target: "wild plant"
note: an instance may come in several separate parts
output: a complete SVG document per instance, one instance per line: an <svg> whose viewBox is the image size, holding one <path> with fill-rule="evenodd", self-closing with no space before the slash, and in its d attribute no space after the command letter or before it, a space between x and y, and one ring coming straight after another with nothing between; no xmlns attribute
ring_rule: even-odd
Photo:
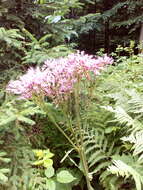
<svg viewBox="0 0 143 190"><path fill-rule="evenodd" d="M80 159L80 168L84 175L86 179L88 190L93 190L93 187L91 185L92 177L93 173L88 170L93 167L96 162L94 156L94 160L92 157L88 162L87 156L92 149L87 151L88 146L92 144L94 133L93 131L92 136L88 128L88 124L87 119L83 117L83 110L90 110L92 96L94 89L95 85L96 77L105 66L109 64L112 64L113 60L107 56L99 57L93 58L95 57L84 54L84 52L76 52L78 53L72 54L65 58L53 59L46 61L42 68L30 68L25 75L21 76L18 80L10 81L7 87L7 91L19 95L23 99L29 99L35 102L47 115L51 121L55 126L65 137L68 141L72 147L77 153ZM53 112L51 110L53 107L59 110L60 114L62 114L63 120L62 122L58 123L55 119ZM47 103L46 98L48 98L48 102ZM99 160L102 158L100 156Z"/></svg>

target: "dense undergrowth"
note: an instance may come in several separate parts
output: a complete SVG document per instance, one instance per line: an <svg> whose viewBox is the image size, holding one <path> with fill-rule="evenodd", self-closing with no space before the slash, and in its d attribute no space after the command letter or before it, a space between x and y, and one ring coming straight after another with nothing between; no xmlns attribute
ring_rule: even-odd
<svg viewBox="0 0 143 190"><path fill-rule="evenodd" d="M74 146L80 143L84 148L85 157L88 168L88 175L92 187L87 189L105 189L109 190L128 189L134 189L141 190L143 181L142 174L142 150L142 142L143 138L142 125L142 92L143 90L142 85L143 59L142 55L136 55L132 54L129 56L118 56L115 60L113 65L109 66L102 71L101 75L97 76L93 86L88 86L89 81L87 79L83 82L89 87L80 92L80 100L79 107L80 120L83 124L81 129L76 129L76 113L75 105L77 105L76 99L71 97L70 102L70 115L71 119L67 122L68 112L64 115L59 108L52 104L51 99L45 99L45 104L55 121L48 117L44 108L42 109L41 104L26 100L21 100L14 96L12 96L4 90L1 91L0 123L1 135L1 149L0 158L2 163L0 173L1 189L9 190L35 190L46 189L55 190L86 189L85 174L78 152ZM64 135L55 127L56 123L66 133L72 142L82 134L83 138L82 144L78 138L74 145L68 141ZM69 130L65 125L70 121L74 131L70 133L76 137L69 136ZM92 96L88 95L89 88L92 88ZM85 101L89 105L85 108ZM64 105L67 105L65 100Z"/></svg>
<svg viewBox="0 0 143 190"><path fill-rule="evenodd" d="M98 1L95 7L95 13L91 13L93 1L86 0L85 2L74 0L69 1L65 0L59 1L49 0L29 1L25 3L25 0L17 1L2 0L0 7L0 40L1 44L0 51L0 190L128 190L143 190L143 184L143 97L143 54L137 54L139 47L136 47L137 42L131 41L128 47L124 47L116 44L122 40L125 42L124 38L111 40L111 46L117 47L115 51L110 54L110 58L104 55L104 47L98 52L94 52L93 57L76 51L77 46L83 48L85 45L83 36L93 30L98 31L103 37L105 31L105 50L109 49L109 40L107 36L107 32L114 30L114 27L119 26L121 35L124 30L123 26L134 26L131 31L136 31L141 21L141 8L142 2L126 1L121 3L120 1L108 11L102 10L103 1ZM128 21L122 21L125 13L134 18L132 22ZM102 40L97 34L98 46L102 47ZM108 18L114 21L111 28L109 27ZM124 12L124 8L125 12L119 20L121 10ZM128 4L128 12L125 8ZM87 47L88 52L91 47ZM92 51L96 49L92 47Z"/></svg>

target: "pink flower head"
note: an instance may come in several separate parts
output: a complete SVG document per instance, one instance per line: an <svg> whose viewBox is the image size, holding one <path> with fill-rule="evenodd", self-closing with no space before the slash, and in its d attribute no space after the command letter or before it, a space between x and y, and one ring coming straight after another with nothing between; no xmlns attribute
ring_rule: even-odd
<svg viewBox="0 0 143 190"><path fill-rule="evenodd" d="M83 52L79 52L71 54L70 55L64 58L63 57L58 59L51 59L47 60L41 69L39 67L35 68L32 68L28 69L27 73L22 76L17 80L13 81L10 81L7 87L7 91L19 95L23 98L30 99L33 95L34 94L38 95L41 93L53 99L53 100L57 99L61 99L62 100L66 98L68 94L70 94L73 90L75 84L78 80L82 80L83 77L88 79L89 81L90 77L90 75L91 71L95 75L99 74L100 70L102 70L106 65L111 64L113 63L113 59L107 56L94 58L92 55L88 55Z"/></svg>
<svg viewBox="0 0 143 190"><path fill-rule="evenodd" d="M39 93L44 92L44 89L45 87L48 91L48 85L50 83L46 83L46 79L48 78L50 82L51 79L51 76L49 76L47 71L46 70L44 71L40 70L40 68L38 67L36 68L29 68L26 74L22 75L19 79L20 80L10 81L7 87L7 91L16 94L21 95L21 99L22 98L28 99L31 98L33 94L41 94ZM43 85L47 84L46 86ZM42 87L44 86L44 88Z"/></svg>

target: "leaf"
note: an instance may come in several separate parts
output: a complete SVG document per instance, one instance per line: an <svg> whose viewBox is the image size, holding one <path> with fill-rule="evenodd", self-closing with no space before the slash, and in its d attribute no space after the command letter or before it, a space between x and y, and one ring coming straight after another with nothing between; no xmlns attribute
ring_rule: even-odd
<svg viewBox="0 0 143 190"><path fill-rule="evenodd" d="M47 178L50 178L54 176L55 172L53 167L52 166L48 167L45 171L45 174Z"/></svg>
<svg viewBox="0 0 143 190"><path fill-rule="evenodd" d="M133 162L133 163L130 161L131 162L128 161L131 160L130 158L131 158L133 157L125 156L123 157L119 157L124 160L123 161L121 160L113 160L113 165L112 165L108 167L108 172L109 170L112 174L116 174L117 176L121 176L125 178L126 179L130 177L131 176L132 176L135 182L136 188L137 190L141 190L142 188L143 181L142 172L141 170L137 170L139 169L137 168L141 166L139 165L140 166L136 165L138 164L136 160L134 161L132 160ZM129 162L127 163L125 162Z"/></svg>
<svg viewBox="0 0 143 190"><path fill-rule="evenodd" d="M0 180L4 182L6 182L8 179L8 177L4 175L4 174L0 172Z"/></svg>
<svg viewBox="0 0 143 190"><path fill-rule="evenodd" d="M10 169L3 168L5 169L0 169L0 173L9 173L10 171Z"/></svg>
<svg viewBox="0 0 143 190"><path fill-rule="evenodd" d="M33 150L33 151L38 158L40 159L44 157L44 152L41 150Z"/></svg>
<svg viewBox="0 0 143 190"><path fill-rule="evenodd" d="M56 189L56 185L53 179L48 179L46 182L46 186L48 189L49 190L55 190Z"/></svg>
<svg viewBox="0 0 143 190"><path fill-rule="evenodd" d="M49 149L48 150L44 150L44 154L46 154L46 157L44 158L48 159L53 157L54 155L55 154L51 153Z"/></svg>
<svg viewBox="0 0 143 190"><path fill-rule="evenodd" d="M42 43L46 41L47 39L52 37L52 35L51 34L48 34L44 35L44 36L40 38L39 43Z"/></svg>
<svg viewBox="0 0 143 190"><path fill-rule="evenodd" d="M19 117L18 115L18 120L26 123L30 125L34 125L36 123L34 121L21 115Z"/></svg>
<svg viewBox="0 0 143 190"><path fill-rule="evenodd" d="M2 158L1 160L6 163L8 163L12 160L9 158Z"/></svg>
<svg viewBox="0 0 143 190"><path fill-rule="evenodd" d="M43 162L44 167L46 167L47 168L52 166L53 164L53 160L51 159L48 159L44 160L44 164Z"/></svg>
<svg viewBox="0 0 143 190"><path fill-rule="evenodd" d="M8 116L10 117L5 119L5 120L0 121L0 126L5 125L6 125L11 122L15 120L16 118L16 116L14 115L10 116Z"/></svg>
<svg viewBox="0 0 143 190"><path fill-rule="evenodd" d="M61 20L61 16L55 16L53 20L52 19L52 23L56 23Z"/></svg>
<svg viewBox="0 0 143 190"><path fill-rule="evenodd" d="M0 152L0 157L6 156L8 154L5 152Z"/></svg>
<svg viewBox="0 0 143 190"><path fill-rule="evenodd" d="M70 183L76 179L74 176L73 178L73 176L69 171L64 170L60 171L57 175L57 181L61 183Z"/></svg>
<svg viewBox="0 0 143 190"><path fill-rule="evenodd" d="M43 160L39 160L37 161L36 161L32 164L35 165L42 165L43 164Z"/></svg>
<svg viewBox="0 0 143 190"><path fill-rule="evenodd" d="M70 183L68 184L58 183L57 181L56 186L56 190L72 190L71 184Z"/></svg>

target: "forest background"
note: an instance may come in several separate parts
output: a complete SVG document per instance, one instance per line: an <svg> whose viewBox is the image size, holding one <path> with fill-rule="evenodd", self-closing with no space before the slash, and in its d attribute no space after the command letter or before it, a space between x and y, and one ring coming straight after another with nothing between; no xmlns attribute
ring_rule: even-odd
<svg viewBox="0 0 143 190"><path fill-rule="evenodd" d="M143 0L0 0L0 89L0 148L1 146L0 159L1 166L0 173L0 190L7 190L87 190L95 189L118 190L124 189L139 190L143 189L143 175L142 171L143 163L142 159L143 145L143 126L142 117L143 109L142 82L143 60L142 56L143 46ZM97 78L91 103L90 111L85 109L81 102L80 105L80 114L82 122L86 118L89 128L83 128L80 132L88 141L82 143L86 153L86 161L89 166L89 171L88 176L84 173L79 155L73 150L64 136L55 128L53 123L46 115L40 107L31 101L22 101L6 92L6 87L9 81L18 77L27 71L28 67L34 67L41 66L47 59L54 58L65 57L77 50L84 51L89 54L101 56L105 53L114 58L114 63ZM57 123L64 126L65 119L61 113L51 104L52 115L56 118ZM87 92L86 91L81 94L81 101L86 99ZM90 178L91 187L85 182L85 178ZM73 119L75 115L74 106L71 109ZM44 166L44 159L48 165ZM50 102L47 98L45 102ZM37 163L33 165L37 158ZM74 105L74 98L72 104Z"/></svg>

